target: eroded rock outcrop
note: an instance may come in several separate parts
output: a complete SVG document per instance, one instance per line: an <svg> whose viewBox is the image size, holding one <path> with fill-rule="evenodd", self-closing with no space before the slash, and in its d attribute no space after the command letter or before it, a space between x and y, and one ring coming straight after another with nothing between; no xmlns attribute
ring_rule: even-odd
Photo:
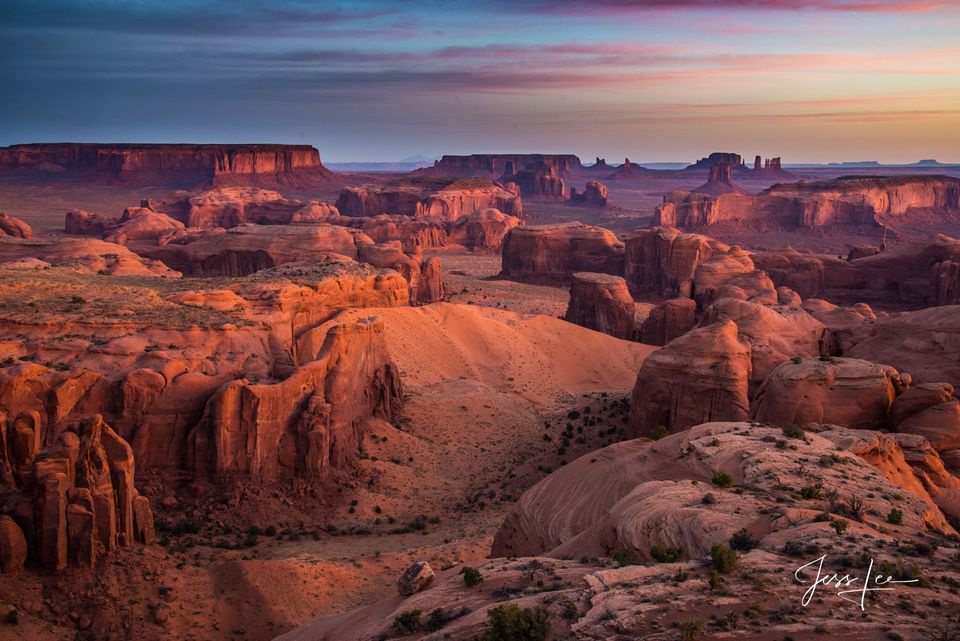
<svg viewBox="0 0 960 641"><path fill-rule="evenodd" d="M553 165L546 162L541 161L528 164L523 169L502 177L502 182L507 185L512 183L518 186L522 196L534 199L545 200L562 200L566 198L567 191L564 180L556 173Z"/></svg>
<svg viewBox="0 0 960 641"><path fill-rule="evenodd" d="M207 402L203 418L188 438L194 469L214 474L219 478L245 478L269 481L292 475L319 479L333 468L342 466L359 444L359 422L363 417L376 416L389 421L402 396L399 373L389 357L384 340L382 322L375 319L346 326L336 324L314 330L323 334L322 343L314 359L297 368L289 377L279 383L255 383L245 380L231 381L219 389Z"/></svg>
<svg viewBox="0 0 960 641"><path fill-rule="evenodd" d="M787 540L833 536L829 522L817 522L817 503L826 503L826 497L792 513L790 518L769 519L763 510L777 506L776 496L788 496L802 486L817 486L829 491L838 506L857 496L867 510L884 515L894 508L903 510L903 522L914 528L952 528L935 504L892 482L860 456L837 448L836 440L851 430L839 430L829 438L814 434L793 441L809 460L846 456L846 465L811 469L795 465L797 453L775 445L782 434L779 428L752 426L748 423L714 422L693 427L688 431L653 442L634 440L614 444L568 464L527 491L508 514L494 540L492 556L544 555L559 558L609 554L625 547L633 549L642 560L649 561L652 546L682 548L681 558L699 558L717 544L728 544L733 534L745 528L762 550L778 551ZM709 484L716 472L728 473L735 487L765 488L761 493L749 494L721 491ZM710 492L713 502L703 499Z"/></svg>
<svg viewBox="0 0 960 641"><path fill-rule="evenodd" d="M0 234L17 238L28 239L33 238L33 232L31 227L23 221L17 218L9 216L6 212L0 212Z"/></svg>
<svg viewBox="0 0 960 641"><path fill-rule="evenodd" d="M570 178L582 171L581 160L574 154L474 154L468 156L444 155L430 167L415 170L411 175L430 176L447 176L478 177L492 179L499 179L505 175L511 175L533 163L542 163L550 165L560 178Z"/></svg>
<svg viewBox="0 0 960 641"><path fill-rule="evenodd" d="M634 323L634 302L629 293L625 280L621 277L605 274L577 272L571 276L570 297L564 320L626 340L635 340L637 332Z"/></svg>
<svg viewBox="0 0 960 641"><path fill-rule="evenodd" d="M449 237L450 241L470 249L496 251L501 249L506 235L509 231L520 224L520 219L514 216L507 215L496 209L483 209L457 219L453 224Z"/></svg>
<svg viewBox="0 0 960 641"><path fill-rule="evenodd" d="M826 423L846 426L855 429L875 429L887 426L888 413L895 396L909 386L910 379L892 367L852 358L805 358L798 362L786 361L774 368L758 390L751 407L750 417L758 421L780 425L791 423L802 426L812 423Z"/></svg>
<svg viewBox="0 0 960 641"><path fill-rule="evenodd" d="M608 190L606 186L595 180L590 180L586 182L584 191L580 194L575 187L570 189L570 202L583 203L600 207L605 207L608 203Z"/></svg>
<svg viewBox="0 0 960 641"><path fill-rule="evenodd" d="M618 275L623 274L624 246L610 230L574 222L554 225L525 225L511 229L504 240L503 249L501 277L519 280L546 281L566 281L573 272L591 272Z"/></svg>
<svg viewBox="0 0 960 641"><path fill-rule="evenodd" d="M67 566L92 567L96 560L120 546L153 542L153 518L146 498L139 496L134 486L134 459L131 447L97 415L73 424L59 434L50 447L34 452L24 451L21 441L37 442L39 433L25 434L28 429L23 422L6 433L9 460L0 462L16 470L14 476L15 488L0 494L0 502L22 532L28 548L28 557L49 569L60 570Z"/></svg>
<svg viewBox="0 0 960 641"><path fill-rule="evenodd" d="M854 176L819 182L778 183L757 196L729 193L698 194L674 191L664 196L664 201L654 214L654 225L668 225L690 229L700 229L719 223L737 223L771 231L820 228L835 225L891 225L919 214L935 213L956 217L960 212L960 179L937 176L858 177Z"/></svg>
<svg viewBox="0 0 960 641"><path fill-rule="evenodd" d="M482 209L495 208L508 215L522 218L522 205L521 198L498 184L484 179L461 179L424 176L426 177L403 179L359 187L347 187L341 193L335 205L342 215L352 217L382 214L401 215L417 218L436 216L451 222L461 217Z"/></svg>
<svg viewBox="0 0 960 641"><path fill-rule="evenodd" d="M640 342L652 345L664 345L681 336L693 328L696 323L696 302L689 298L673 298L658 304L651 309L640 330Z"/></svg>
<svg viewBox="0 0 960 641"><path fill-rule="evenodd" d="M672 433L684 430L704 422L720 420L744 420L750 411L748 388L752 369L750 344L739 341L737 325L733 321L727 320L712 325L697 328L667 344L647 357L638 374L632 396L628 430L630 437L648 436L657 426L664 426Z"/></svg>

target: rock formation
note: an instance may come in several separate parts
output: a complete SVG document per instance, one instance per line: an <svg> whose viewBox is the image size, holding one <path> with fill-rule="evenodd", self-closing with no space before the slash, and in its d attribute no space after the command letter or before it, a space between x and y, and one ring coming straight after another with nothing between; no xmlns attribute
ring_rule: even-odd
<svg viewBox="0 0 960 641"><path fill-rule="evenodd" d="M508 215L522 218L522 204L519 196L488 180L423 176L418 178L401 179L378 184L344 188L335 205L342 215L352 217L382 214L396 214L419 218L429 216L437 216L448 221L454 221L462 216L487 208L495 208Z"/></svg>
<svg viewBox="0 0 960 641"><path fill-rule="evenodd" d="M903 522L914 528L950 527L936 505L884 477L864 459L836 445L836 440L846 439L864 449L854 438L860 432L839 428L828 435L807 434L807 440L791 440L808 460L846 456L846 465L809 470L796 464L798 453L775 445L783 436L779 428L759 427L746 423L713 422L653 442L634 440L615 444L574 461L528 490L511 510L494 539L492 556L544 555L557 558L607 555L625 547L635 550L640 560L654 561L649 552L653 546L681 549L681 559L703 557L716 544L728 545L734 533L746 528L761 549L776 554L787 540L813 537L812 529L823 528L819 536L832 535L829 522L817 523L814 509L799 511L788 519L764 519L764 510L778 507L776 496L785 497L805 486L817 484L834 492L837 504L858 496L873 514L886 514L895 507L903 511ZM735 486L762 488L764 492L748 496L711 487L710 482L717 471L729 475ZM703 499L710 492L714 503Z"/></svg>
<svg viewBox="0 0 960 641"><path fill-rule="evenodd" d="M20 219L12 217L4 212L0 212L0 236L8 236L25 239L29 239L33 237L33 233L31 227Z"/></svg>
<svg viewBox="0 0 960 641"><path fill-rule="evenodd" d="M382 322L371 319L365 323L332 326L315 330L323 333L322 343L314 358L277 383L253 383L247 380L236 380L225 384L207 401L203 417L187 438L194 470L213 474L220 479L241 478L268 481L291 475L320 479L333 468L342 467L359 445L359 419L373 415L389 421L402 396L398 370L390 360L384 343Z"/></svg>
<svg viewBox="0 0 960 641"><path fill-rule="evenodd" d="M516 227L509 231L503 244L501 277L519 280L544 281L566 281L573 272L592 272L619 275L623 274L624 246L613 233L605 229L573 222L553 225L528 225Z"/></svg>
<svg viewBox="0 0 960 641"><path fill-rule="evenodd" d="M0 170L46 170L53 167L79 174L92 174L101 180L131 184L179 183L187 185L212 184L249 184L267 186L309 187L330 181L334 175L321 164L317 150L311 146L301 145L130 144L45 143L41 144L15 145L0 149Z"/></svg>
<svg viewBox="0 0 960 641"><path fill-rule="evenodd" d="M60 432L50 447L39 450L42 435L34 418L19 417L11 423L4 414L0 419L0 433L6 440L5 459L0 459L0 470L13 479L13 487L0 488L0 502L13 518L27 544L28 558L51 570L60 570L67 566L92 567L97 559L121 546L153 542L153 519L147 499L140 496L134 486L134 457L130 446L97 416L85 419ZM11 537L11 525L4 516L4 537Z"/></svg>
<svg viewBox="0 0 960 641"><path fill-rule="evenodd" d="M626 340L635 340L637 332L634 323L634 304L623 278L607 274L578 272L571 275L570 298L564 320Z"/></svg>
<svg viewBox="0 0 960 641"><path fill-rule="evenodd" d="M655 211L653 225L668 225L686 229L701 229L719 223L736 223L770 231L810 229L840 225L895 225L900 221L907 221L919 214L930 213L955 217L960 215L960 179L940 176L900 176L896 177L847 177L829 181L808 183L802 182L777 184L756 196L728 193L710 195L673 191L664 196L664 203Z"/></svg>
<svg viewBox="0 0 960 641"><path fill-rule="evenodd" d="M716 420L745 420L749 412L748 386L751 376L751 346L738 340L738 326L733 322L729 320L695 329L671 342L646 358L638 374L631 401L628 434L631 438L650 435L657 426L664 426L672 433L688 429L693 425Z"/></svg>
<svg viewBox="0 0 960 641"><path fill-rule="evenodd" d="M733 184L733 167L727 162L717 162L710 166L710 174L707 182L693 190L694 193L699 193L706 194L710 196L718 196L722 194L735 193L741 193L741 190Z"/></svg>
<svg viewBox="0 0 960 641"><path fill-rule="evenodd" d="M876 429L886 426L888 413L896 394L909 386L910 380L892 367L850 358L811 359L806 357L799 362L787 361L775 367L758 390L751 407L751 417L758 421L779 425L791 423L803 426L812 423L843 425L855 429Z"/></svg>
<svg viewBox="0 0 960 641"><path fill-rule="evenodd" d="M520 224L520 219L504 214L496 209L483 209L457 219L453 224L449 236L450 242L461 245L472 250L499 251L502 247L504 239L509 231Z"/></svg>
<svg viewBox="0 0 960 641"><path fill-rule="evenodd" d="M728 152L713 152L708 156L700 159L693 164L687 167L688 170L693 169L707 169L711 168L718 163L725 163L732 167L739 167L743 165L743 159L739 154Z"/></svg>
<svg viewBox="0 0 960 641"><path fill-rule="evenodd" d="M693 282L700 264L715 255L728 252L730 248L725 244L707 237L693 234L683 234L674 229L662 227L632 233L626 240L624 275L631 290L640 293L651 293L667 297L681 296L689 298L693 297Z"/></svg>
<svg viewBox="0 0 960 641"><path fill-rule="evenodd" d="M91 274L135 276L161 276L169 278L179 278L181 273L170 268L160 261L147 258L134 253L122 245L91 239L73 239L49 240L45 239L25 242L9 242L0 247L0 264L3 268L40 269L53 266L67 268L82 273Z"/></svg>
<svg viewBox="0 0 960 641"><path fill-rule="evenodd" d="M564 180L556 173L553 165L542 161L529 164L522 169L510 174L505 174L501 180L506 186L512 183L518 186L522 196L534 199L545 200L562 200L566 198L567 192Z"/></svg>
<svg viewBox="0 0 960 641"><path fill-rule="evenodd" d="M689 298L673 298L658 304L652 308L641 326L639 341L643 343L662 346L683 335L693 328L696 322L696 302Z"/></svg>
<svg viewBox="0 0 960 641"><path fill-rule="evenodd" d="M580 193L574 188L570 188L570 202L581 203L603 207L607 206L608 196L608 191L606 186L595 180L590 180L586 183L584 192Z"/></svg>

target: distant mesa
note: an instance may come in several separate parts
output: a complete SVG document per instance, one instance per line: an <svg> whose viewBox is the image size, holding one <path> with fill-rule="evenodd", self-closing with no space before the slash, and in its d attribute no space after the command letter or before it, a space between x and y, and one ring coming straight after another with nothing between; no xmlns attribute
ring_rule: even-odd
<svg viewBox="0 0 960 641"><path fill-rule="evenodd" d="M522 218L522 202L519 195L488 179L478 178L464 178L423 175L356 187L346 187L339 196L336 206L341 215L349 217L391 214L421 218L436 215L446 221L453 221L462 216L485 208L495 208L508 215Z"/></svg>
<svg viewBox="0 0 960 641"><path fill-rule="evenodd" d="M25 171L39 173L70 173L93 176L97 181L135 185L150 184L174 184L193 187L198 185L239 184L273 187L307 188L332 181L336 175L321 164L318 151L310 145L253 144L242 145L194 144L151 144L45 143L20 145L0 148L0 171Z"/></svg>
<svg viewBox="0 0 960 641"><path fill-rule="evenodd" d="M624 181L639 181L649 176L652 172L640 166L630 162L627 157L621 167L607 177L608 180L617 182Z"/></svg>
<svg viewBox="0 0 960 641"><path fill-rule="evenodd" d="M498 180L505 176L509 176L525 169L532 164L544 163L552 167L555 174L564 179L575 177L583 168L579 158L572 154L475 154L466 156L458 155L444 155L431 166L410 173L415 176L444 176L483 177L493 180Z"/></svg>
<svg viewBox="0 0 960 641"><path fill-rule="evenodd" d="M729 152L713 152L708 156L700 159L693 164L688 166L687 169L708 169L718 163L726 163L733 167L739 167L745 164L740 154Z"/></svg>

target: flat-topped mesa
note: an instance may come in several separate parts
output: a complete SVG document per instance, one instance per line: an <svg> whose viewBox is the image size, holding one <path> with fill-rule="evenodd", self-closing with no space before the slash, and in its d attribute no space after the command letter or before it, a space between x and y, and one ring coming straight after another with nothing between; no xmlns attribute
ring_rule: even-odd
<svg viewBox="0 0 960 641"><path fill-rule="evenodd" d="M729 152L713 152L708 156L700 159L693 164L688 166L686 169L705 169L710 168L717 163L726 163L733 167L738 167L743 166L744 162L740 154Z"/></svg>
<svg viewBox="0 0 960 641"><path fill-rule="evenodd" d="M674 191L665 195L663 204L655 211L653 224L676 226L682 228L699 228L723 222L734 222L767 229L806 229L837 225L894 225L901 220L907 221L920 214L957 217L960 213L960 179L943 176L899 176L895 177L847 177L811 183L779 183L755 196L740 194L724 194L713 196Z"/></svg>
<svg viewBox="0 0 960 641"><path fill-rule="evenodd" d="M383 214L402 215L418 218L436 216L447 221L452 221L481 209L496 208L505 214L522 218L522 204L521 197L498 184L484 178L467 178L435 177L427 176L394 180L379 184L344 188L335 205L343 216L353 217Z"/></svg>
<svg viewBox="0 0 960 641"><path fill-rule="evenodd" d="M625 280L621 277L607 274L578 272L571 276L570 298L564 320L626 340L635 340L637 332L634 322L634 302L629 293Z"/></svg>
<svg viewBox="0 0 960 641"><path fill-rule="evenodd" d="M503 245L501 278L537 282L563 282L569 280L572 273L581 271L617 275L622 275L624 267L624 246L611 231L574 222L549 225L530 225L515 227L508 232Z"/></svg>
<svg viewBox="0 0 960 641"><path fill-rule="evenodd" d="M508 188L511 183L517 185L522 196L540 200L563 200L566 196L567 192L564 180L557 174L553 165L543 161L529 163L525 168L510 174L504 174L501 180Z"/></svg>
<svg viewBox="0 0 960 641"><path fill-rule="evenodd" d="M603 207L607 206L608 198L608 190L606 186L595 180L589 180L586 183L584 192L580 193L576 188L570 187L570 202L581 203Z"/></svg>
<svg viewBox="0 0 960 641"><path fill-rule="evenodd" d="M55 171L92 174L100 179L131 184L146 183L219 184L236 183L272 186L307 186L330 181L335 175L324 167L315 148L307 145L251 144L155 144L45 143L12 146L0 149L0 170L31 170L45 172Z"/></svg>
<svg viewBox="0 0 960 641"><path fill-rule="evenodd" d="M0 417L0 497L27 547L26 559L52 570L63 570L67 565L91 568L97 560L120 546L152 542L154 537L153 519L148 500L140 496L134 486L134 456L130 445L96 415L73 424L50 440L51 446L41 449L43 436L36 412L23 412L12 420L4 413Z"/></svg>
<svg viewBox="0 0 960 641"><path fill-rule="evenodd" d="M553 168L557 176L566 179L576 176L583 168L579 158L572 154L474 154L469 156L445 155L439 160L435 161L433 166L416 170L410 175L419 176L446 176L479 177L491 179L498 179L505 175L511 175L534 163L545 163Z"/></svg>

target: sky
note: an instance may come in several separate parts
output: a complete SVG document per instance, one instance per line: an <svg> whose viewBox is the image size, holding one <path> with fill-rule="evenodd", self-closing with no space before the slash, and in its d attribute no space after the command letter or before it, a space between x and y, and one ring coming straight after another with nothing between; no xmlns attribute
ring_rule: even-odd
<svg viewBox="0 0 960 641"><path fill-rule="evenodd" d="M928 158L960 163L960 3L922 0L525 0L308 2L303 0L204 2L196 0L0 0L0 145L34 142L271 142L315 145L324 161L393 161L413 156L480 153L576 153L587 162L598 155L612 162L692 161L714 150L783 158L783 163L872 160L906 163Z"/></svg>

